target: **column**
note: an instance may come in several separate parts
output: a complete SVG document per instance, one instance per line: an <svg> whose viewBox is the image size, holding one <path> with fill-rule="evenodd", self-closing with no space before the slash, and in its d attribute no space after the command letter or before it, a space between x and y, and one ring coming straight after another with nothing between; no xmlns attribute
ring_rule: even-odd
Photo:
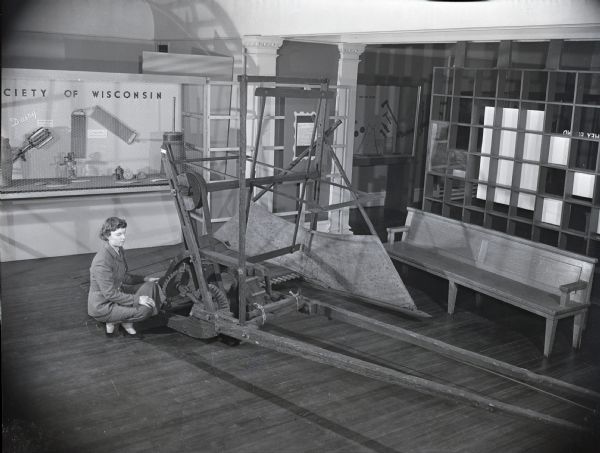
<svg viewBox="0 0 600 453"><path fill-rule="evenodd" d="M365 51L365 45L359 44L339 43L338 47L340 55L338 65L337 85L344 88L337 90L336 105L336 115L345 116L346 120L337 128L334 137L333 145L346 145L342 147L334 147L334 151L339 159L348 178L352 178L353 157L357 75L360 56ZM329 214L329 232L350 234L349 223L349 207L341 210L333 211ZM349 192L332 186L330 193L330 204L338 203L350 200ZM335 177L334 182L343 184L341 177Z"/></svg>
<svg viewBox="0 0 600 453"><path fill-rule="evenodd" d="M277 37L245 36L242 40L243 49L246 54L246 70L248 75L276 76L276 65L277 53L283 42L282 38ZM262 125L261 140L258 161L274 165L275 122L273 118L275 114L275 103L273 98L267 98L265 106L264 118ZM259 115L259 99L254 96L254 86L250 85L248 93L247 140L249 156L253 151L256 140L257 121L253 119ZM273 206L273 198L272 193L268 192L259 200L260 204L272 212ZM256 172L257 177L273 175L273 168L257 165ZM249 164L246 171L249 171Z"/></svg>

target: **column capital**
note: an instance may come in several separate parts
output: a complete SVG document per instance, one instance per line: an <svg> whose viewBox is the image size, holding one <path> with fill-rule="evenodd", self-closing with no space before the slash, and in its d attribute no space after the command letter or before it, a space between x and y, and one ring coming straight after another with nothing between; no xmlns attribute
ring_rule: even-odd
<svg viewBox="0 0 600 453"><path fill-rule="evenodd" d="M349 43L338 43L337 45L340 55L340 60L359 60L360 55L364 52L366 46L365 44Z"/></svg>
<svg viewBox="0 0 600 453"><path fill-rule="evenodd" d="M283 38L279 37L272 37L256 35L250 35L242 37L242 44L246 49L248 53L257 54L276 54L278 49L282 46L283 42Z"/></svg>

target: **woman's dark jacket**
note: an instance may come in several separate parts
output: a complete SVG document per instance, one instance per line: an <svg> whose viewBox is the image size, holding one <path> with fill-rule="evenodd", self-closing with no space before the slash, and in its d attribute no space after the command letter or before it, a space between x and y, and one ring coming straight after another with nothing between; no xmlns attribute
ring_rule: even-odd
<svg viewBox="0 0 600 453"><path fill-rule="evenodd" d="M88 314L93 317L104 317L110 313L112 305L115 304L130 306L134 304L134 295L123 291L123 285L135 285L144 282L144 277L139 275L129 274L124 249L119 247L119 254L112 248L108 242L105 242L93 259L90 269L90 287L88 297Z"/></svg>

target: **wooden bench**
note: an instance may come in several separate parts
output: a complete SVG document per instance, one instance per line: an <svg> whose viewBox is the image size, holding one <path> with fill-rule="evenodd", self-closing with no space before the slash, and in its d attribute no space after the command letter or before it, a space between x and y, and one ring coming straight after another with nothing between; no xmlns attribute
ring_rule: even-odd
<svg viewBox="0 0 600 453"><path fill-rule="evenodd" d="M414 209L409 207L405 227L388 228L388 241L385 247L392 259L442 277L448 280L448 313L454 313L458 284L477 291L477 296L485 294L546 318L544 354L548 358L552 349L558 320L567 317L574 317L573 338L573 348L579 348L590 302L590 296L596 259L566 251L550 246ZM395 242L395 234L402 232L401 242Z"/></svg>

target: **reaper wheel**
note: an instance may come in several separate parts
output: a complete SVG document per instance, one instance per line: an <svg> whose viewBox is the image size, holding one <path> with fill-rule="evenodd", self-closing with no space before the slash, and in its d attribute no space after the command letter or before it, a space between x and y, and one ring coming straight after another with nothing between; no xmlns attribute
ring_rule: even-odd
<svg viewBox="0 0 600 453"><path fill-rule="evenodd" d="M193 264L190 257L179 255L171 263L165 276L160 284L163 292L167 298L167 302L176 298L183 296L190 291L197 291L199 288ZM229 309L229 301L226 294L214 283L208 283L208 289L218 309Z"/></svg>
<svg viewBox="0 0 600 453"><path fill-rule="evenodd" d="M180 255L174 259L173 259L165 275L160 283L163 292L167 298L168 301L179 296L183 295L186 290L195 290L198 286L192 265L190 256L182 256Z"/></svg>

